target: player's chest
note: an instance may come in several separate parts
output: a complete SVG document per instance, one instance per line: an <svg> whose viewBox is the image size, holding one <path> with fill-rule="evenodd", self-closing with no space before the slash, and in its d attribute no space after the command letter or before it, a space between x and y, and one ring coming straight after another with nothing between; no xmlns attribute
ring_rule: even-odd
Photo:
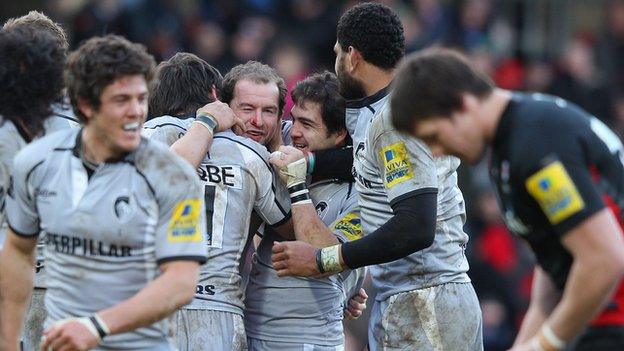
<svg viewBox="0 0 624 351"><path fill-rule="evenodd" d="M86 174L73 173L57 175L41 181L33 191L41 228L48 234L61 236L60 240L95 239L105 242L113 242L133 246L140 245L145 239L142 234L153 232L157 223L157 205L146 182L138 179L135 175L124 171L100 170L87 179Z"/></svg>
<svg viewBox="0 0 624 351"><path fill-rule="evenodd" d="M508 228L515 234L521 236L529 235L533 229L529 224L531 215L530 214L531 210L529 206L530 199L526 193L514 178L514 173L512 169L511 164L508 159L494 156L490 166L490 178L494 187L495 194L501 211L501 214Z"/></svg>

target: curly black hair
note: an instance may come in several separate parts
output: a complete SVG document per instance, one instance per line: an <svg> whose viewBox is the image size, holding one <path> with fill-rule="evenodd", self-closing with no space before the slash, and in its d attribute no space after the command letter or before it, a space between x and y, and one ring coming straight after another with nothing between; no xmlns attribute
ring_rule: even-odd
<svg viewBox="0 0 624 351"><path fill-rule="evenodd" d="M182 116L194 113L199 108L215 100L209 94L213 87L219 97L222 87L223 77L219 71L202 59L192 53L181 52L166 61L161 62L156 69L156 75L151 89L149 101L149 116L156 117L165 115L176 116Z"/></svg>
<svg viewBox="0 0 624 351"><path fill-rule="evenodd" d="M291 94L293 101L296 105L301 106L307 102L312 102L320 105L321 117L327 129L328 134L336 133L346 129L345 120L345 100L339 93L339 83L336 75L328 71L320 73L314 74L297 83Z"/></svg>
<svg viewBox="0 0 624 351"><path fill-rule="evenodd" d="M131 42L121 36L113 35L108 35L103 37L94 37L86 41L75 51L69 55L65 72L65 82L75 114L82 122L86 122L87 118L78 108L78 99L82 99L95 109L99 109L101 102L101 94L107 86L123 76L142 75L149 85L153 76L155 61L153 57L147 53L145 46Z"/></svg>
<svg viewBox="0 0 624 351"><path fill-rule="evenodd" d="M337 25L337 40L343 51L347 51L349 46L352 46L360 52L366 61L384 69L393 69L403 56L405 49L405 42L403 26L397 15L387 6L376 3L368 2L354 6L342 15Z"/></svg>
<svg viewBox="0 0 624 351"><path fill-rule="evenodd" d="M66 55L66 50L58 38L48 32L39 30L33 27L24 26L0 31L0 96L0 113L4 118L25 129L33 137L42 133L44 121L52 114L51 104L62 101L63 77L63 67Z"/></svg>

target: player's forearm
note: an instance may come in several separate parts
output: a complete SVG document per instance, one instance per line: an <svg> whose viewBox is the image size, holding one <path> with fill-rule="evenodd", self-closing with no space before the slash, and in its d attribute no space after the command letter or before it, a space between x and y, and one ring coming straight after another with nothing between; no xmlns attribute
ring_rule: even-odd
<svg viewBox="0 0 624 351"><path fill-rule="evenodd" d="M558 337L567 342L577 336L590 321L595 317L608 301L622 276L622 269L607 259L599 257L594 257L590 259L576 258L569 275L564 291L562 299L549 318L547 322Z"/></svg>
<svg viewBox="0 0 624 351"><path fill-rule="evenodd" d="M33 277L34 273L33 264L34 260L33 253L29 254L24 253L17 249L7 241L3 249L0 253L0 349L5 350L11 350L17 347L24 315L25 311L33 286Z"/></svg>
<svg viewBox="0 0 624 351"><path fill-rule="evenodd" d="M190 163L195 169L199 166L209 150L212 143L213 137L212 133L207 128L200 124L196 123L192 123L186 134L171 145L170 150Z"/></svg>
<svg viewBox="0 0 624 351"><path fill-rule="evenodd" d="M189 303L192 299L197 285L199 268L198 263L187 261L175 261L166 264L170 266L160 276L147 285L134 296L111 307L97 313L109 329L111 334L124 333L140 327L148 326L166 317L181 307Z"/></svg>
<svg viewBox="0 0 624 351"><path fill-rule="evenodd" d="M513 345L518 345L527 341L536 335L537 333L548 316L539 308L533 304L532 304L527 311L522 322L521 327L515 340Z"/></svg>
<svg viewBox="0 0 624 351"><path fill-rule="evenodd" d="M317 247L325 247L337 244L339 243L335 235L325 226L324 222L320 219L314 206L310 203L305 203L303 204L297 204L292 206L292 213L295 232L296 240L304 241Z"/></svg>

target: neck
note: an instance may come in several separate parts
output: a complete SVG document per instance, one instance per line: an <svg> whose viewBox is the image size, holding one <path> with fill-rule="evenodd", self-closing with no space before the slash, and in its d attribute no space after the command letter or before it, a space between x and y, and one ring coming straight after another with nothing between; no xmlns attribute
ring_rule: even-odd
<svg viewBox="0 0 624 351"><path fill-rule="evenodd" d="M490 142L494 139L496 132L498 126L503 113L508 104L511 99L512 95L511 91L495 88L493 92L481 103L479 114L485 137L488 142Z"/></svg>
<svg viewBox="0 0 624 351"><path fill-rule="evenodd" d="M371 96L388 86L394 78L394 69L384 70L369 64L364 67L362 72L361 77L366 77L361 79L364 89L366 96Z"/></svg>
<svg viewBox="0 0 624 351"><path fill-rule="evenodd" d="M82 131L82 140L81 147L82 157L93 163L99 164L105 162L106 160L120 156L120 154L115 152L109 147L107 142L91 128L89 126L85 126Z"/></svg>

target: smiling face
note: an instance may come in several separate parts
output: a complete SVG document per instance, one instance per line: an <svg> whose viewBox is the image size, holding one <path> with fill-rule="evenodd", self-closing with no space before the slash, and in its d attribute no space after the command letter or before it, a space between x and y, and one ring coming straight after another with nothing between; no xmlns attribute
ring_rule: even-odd
<svg viewBox="0 0 624 351"><path fill-rule="evenodd" d="M280 118L279 113L279 90L276 84L272 82L268 83L258 83L244 79L236 83L230 106L236 115L243 120L246 124L247 131L243 134L240 130L234 129L237 134L250 138L265 146L279 131Z"/></svg>
<svg viewBox="0 0 624 351"><path fill-rule="evenodd" d="M330 134L321 116L321 107L319 103L305 101L292 107L291 113L293 120L293 125L291 131L291 135L293 142L293 146L307 153L308 152L327 149L335 147L343 143L346 135L346 131L339 132Z"/></svg>
<svg viewBox="0 0 624 351"><path fill-rule="evenodd" d="M104 153L114 157L135 150L140 145L142 126L147 116L148 96L147 84L143 75L131 75L120 77L104 88L100 96L100 104L98 108L94 108L85 101L80 101L78 106L87 119L85 127L98 139L99 143L104 149Z"/></svg>

